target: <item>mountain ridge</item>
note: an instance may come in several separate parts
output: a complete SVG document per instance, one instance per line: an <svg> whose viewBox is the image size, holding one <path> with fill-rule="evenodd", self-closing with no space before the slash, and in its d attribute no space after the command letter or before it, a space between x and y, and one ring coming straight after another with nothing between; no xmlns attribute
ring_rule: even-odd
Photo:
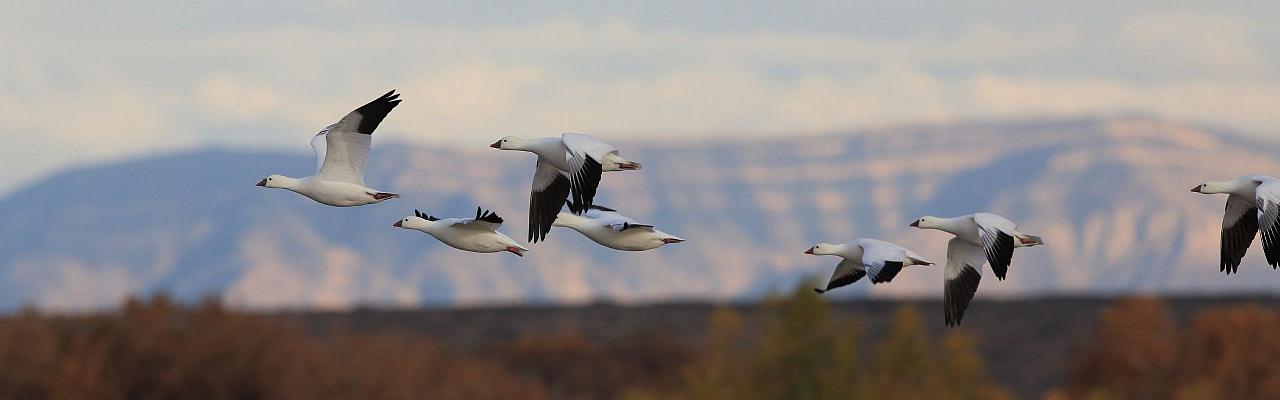
<svg viewBox="0 0 1280 400"><path fill-rule="evenodd" d="M932 259L945 260L945 237L905 227L918 215L950 216L990 210L1012 218L1024 231L1045 237L1048 246L1018 250L1007 281L985 278L977 296L1019 296L1031 294L1216 291L1222 290L1276 292L1271 269L1250 253L1237 276L1223 277L1216 269L1219 219L1224 198L1192 195L1185 190L1200 181L1280 169L1270 157L1280 146L1241 139L1192 126L1142 116L984 122L890 128L853 134L764 139L724 139L695 144L613 140L628 157L645 163L645 171L608 173L596 201L691 241L641 253L610 252L571 231L556 229L524 259L457 252L424 236L391 229L390 224L417 209L444 216L466 215L481 205L506 217L504 233L523 238L533 156L491 150L457 151L398 144L375 145L367 181L405 196L384 204L348 209L328 208L291 193L256 189L252 184L269 173L309 176L314 161L306 154L216 149L130 160L58 173L0 199L0 237L0 309L30 304L53 309L91 309L115 304L128 294L166 291L186 300L213 294L241 307L343 309L360 305L626 302L679 298L723 300L756 298L799 282L805 276L826 277L836 260L799 254L813 242L875 237L902 244ZM861 283L830 293L838 297L940 297L941 268L905 270L893 283L871 287Z"/></svg>

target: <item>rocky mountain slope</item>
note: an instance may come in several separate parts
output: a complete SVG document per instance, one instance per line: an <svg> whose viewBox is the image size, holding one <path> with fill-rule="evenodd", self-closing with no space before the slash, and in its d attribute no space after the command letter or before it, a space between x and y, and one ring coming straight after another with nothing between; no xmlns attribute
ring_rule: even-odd
<svg viewBox="0 0 1280 400"><path fill-rule="evenodd" d="M376 146L367 180L379 188L403 193L404 198L373 206L344 209L324 207L294 194L253 187L256 180L275 171L305 177L313 164L310 155L210 150L66 171L11 194L0 203L0 307L36 306L77 309L109 306L128 294L167 291L187 299L219 294L236 305L266 308L312 307L343 308L361 304L399 305L753 298L794 285L807 275L826 279L836 259L801 255L811 243L869 236L901 243L940 263L945 260L946 233L909 229L906 224L920 215L950 216L978 211L999 212L1046 239L1048 246L1018 250L1007 281L984 278L978 297L1131 292L1280 292L1280 272L1267 267L1258 253L1248 255L1239 275L1223 276L1216 267L1219 227L1224 198L1195 195L1187 190L1204 179L1223 179L1247 173L1280 174L1279 146L1150 118L1125 117L915 126L825 136L748 140L614 142L646 169L607 175L596 201L690 240L642 254L609 251L570 231L556 229L526 257L458 252L423 235L390 227L393 222L417 208L435 215L470 215L478 204L495 210L509 221L502 230L523 239L533 155L487 149L430 148L383 142ZM863 283L831 293L835 296L941 296L941 267L906 270L892 283L871 288Z"/></svg>

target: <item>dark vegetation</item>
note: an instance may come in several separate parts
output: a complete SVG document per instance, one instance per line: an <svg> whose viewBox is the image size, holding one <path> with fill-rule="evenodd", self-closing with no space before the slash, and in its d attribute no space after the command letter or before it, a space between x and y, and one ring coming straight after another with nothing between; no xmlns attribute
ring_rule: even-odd
<svg viewBox="0 0 1280 400"><path fill-rule="evenodd" d="M986 399L1019 398L1076 399L1263 399L1280 397L1280 303L1273 299L1135 299L1127 300L1079 299L976 302L961 329L942 329L939 303L868 301L829 303L803 288L757 305L719 306L700 304L404 310L359 310L348 313L257 314L228 310L213 302L192 306L176 305L164 297L130 301L116 310L95 315L61 316L25 311L0 320L0 398L139 399L218 398L252 399L399 398L468 399L872 399Z"/></svg>

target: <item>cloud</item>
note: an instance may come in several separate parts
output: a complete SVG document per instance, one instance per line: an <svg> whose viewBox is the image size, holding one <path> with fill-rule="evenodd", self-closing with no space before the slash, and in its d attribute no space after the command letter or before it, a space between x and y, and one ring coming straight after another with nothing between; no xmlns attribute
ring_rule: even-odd
<svg viewBox="0 0 1280 400"><path fill-rule="evenodd" d="M332 10L288 20L235 20L208 9L189 27L134 9L112 10L115 22L29 10L24 22L0 29L0 47L12 56L0 83L0 138L15 140L37 135L28 154L36 168L17 168L14 161L0 161L5 180L27 179L48 167L207 143L306 150L307 136L389 88L400 88L406 101L383 127L385 137L435 144L476 145L504 135L547 135L574 130L614 137L641 135L663 137L791 135L925 121L1014 116L1143 111L1274 135L1280 117L1270 105L1280 102L1280 81L1273 55L1280 44L1280 30L1251 14L1200 14L1175 10L1135 12L1111 18L1103 25L1066 16L1030 25L990 19L957 22L949 29L910 25L881 36L774 26L756 29L709 29L693 24L656 24L632 13L586 18L572 13L519 20L420 23L362 15L367 11L334 1ZM34 22L44 20L78 24L79 29L53 29ZM352 15L345 24L334 24L324 12Z"/></svg>

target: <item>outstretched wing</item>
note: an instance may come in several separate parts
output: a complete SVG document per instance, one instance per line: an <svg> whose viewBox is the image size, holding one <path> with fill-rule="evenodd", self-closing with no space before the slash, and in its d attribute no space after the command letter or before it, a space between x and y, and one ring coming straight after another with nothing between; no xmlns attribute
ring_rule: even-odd
<svg viewBox="0 0 1280 400"><path fill-rule="evenodd" d="M906 259L906 250L886 242L866 240L859 240L856 244L864 249L861 261L873 284L889 282L900 272Z"/></svg>
<svg viewBox="0 0 1280 400"><path fill-rule="evenodd" d="M534 243L543 240L552 227L570 192L570 180L563 172L539 159L536 168L531 190L529 210L528 242Z"/></svg>
<svg viewBox="0 0 1280 400"><path fill-rule="evenodd" d="M1259 212L1249 200L1231 194L1227 200L1222 224L1221 243L1220 271L1230 274L1237 271L1243 257L1257 234Z"/></svg>
<svg viewBox="0 0 1280 400"><path fill-rule="evenodd" d="M959 238L952 238L948 244L947 264L944 274L944 318L947 326L955 326L959 325L970 302L975 294L981 278L981 267L984 261L984 248L967 243Z"/></svg>
<svg viewBox="0 0 1280 400"><path fill-rule="evenodd" d="M318 174L323 166L327 151L327 134L338 124L331 124L323 129L314 136L310 143L316 155L316 168L315 172Z"/></svg>
<svg viewBox="0 0 1280 400"><path fill-rule="evenodd" d="M633 219L619 213L613 209L596 205L591 205L583 215L588 218L609 226L616 231L620 232L632 229L646 229L651 231L655 228L651 225L639 223Z"/></svg>
<svg viewBox="0 0 1280 400"><path fill-rule="evenodd" d="M994 214L978 213L973 216L974 221L979 227L979 234L986 257L994 273L999 280L1004 280L1011 261L1015 245L1013 233L1016 229L1016 225L1007 219Z"/></svg>
<svg viewBox="0 0 1280 400"><path fill-rule="evenodd" d="M836 267L825 289L815 288L814 291L818 293L824 293L833 289L851 284L859 280L867 274L865 270L855 262L843 259Z"/></svg>
<svg viewBox="0 0 1280 400"><path fill-rule="evenodd" d="M1264 251L1268 264L1275 268L1280 267L1280 223L1276 220L1280 219L1280 180L1265 180L1255 189L1255 198L1257 206L1257 224L1261 234Z"/></svg>
<svg viewBox="0 0 1280 400"><path fill-rule="evenodd" d="M371 135L388 113L399 104L398 95L393 90L345 115L341 120L322 131L326 144L326 148L317 175L327 180L364 185L363 177L371 145ZM316 141L313 137L313 148Z"/></svg>
<svg viewBox="0 0 1280 400"><path fill-rule="evenodd" d="M494 212L477 207L475 218L463 219L452 225L457 226L479 229L492 232L496 231L503 222L503 219Z"/></svg>
<svg viewBox="0 0 1280 400"><path fill-rule="evenodd" d="M598 139L586 135L571 133L562 134L562 140L569 153L570 179L573 195L569 206L571 211L576 214L582 214L593 204L593 200L598 188L603 170L602 161L607 154L617 152L616 148Z"/></svg>

